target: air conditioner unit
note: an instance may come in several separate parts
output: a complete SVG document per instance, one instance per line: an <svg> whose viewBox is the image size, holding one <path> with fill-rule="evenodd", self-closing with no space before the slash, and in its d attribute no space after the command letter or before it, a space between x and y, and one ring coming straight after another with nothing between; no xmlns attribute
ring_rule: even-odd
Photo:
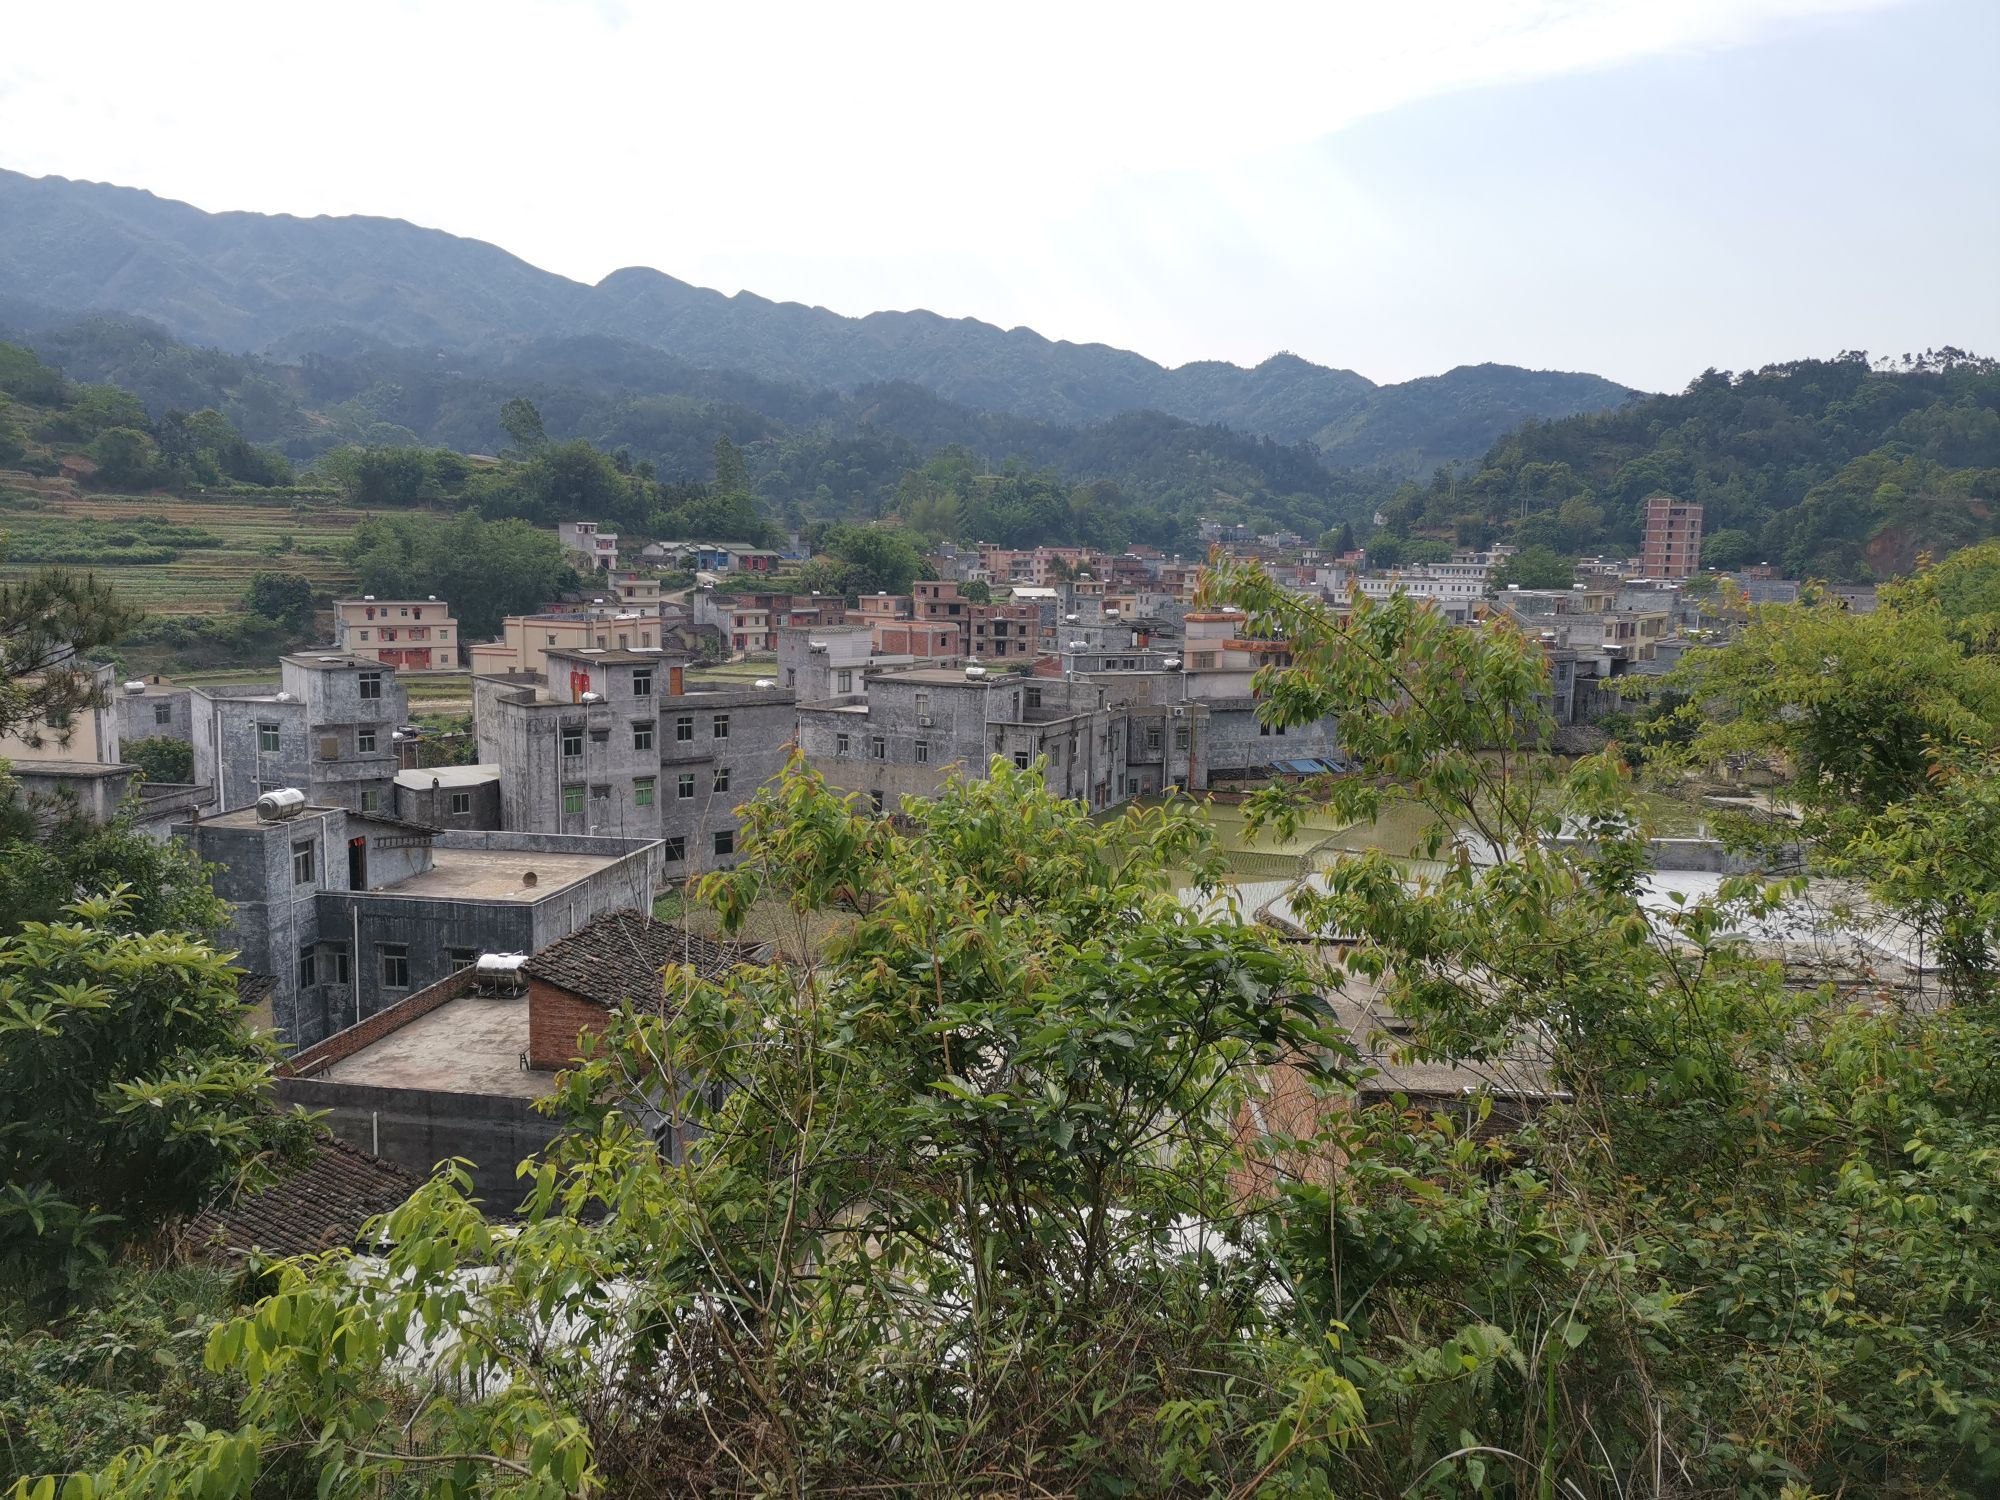
<svg viewBox="0 0 2000 1500"><path fill-rule="evenodd" d="M933 717L929 715L918 715L916 721L918 726L927 728L933 726Z"/></svg>

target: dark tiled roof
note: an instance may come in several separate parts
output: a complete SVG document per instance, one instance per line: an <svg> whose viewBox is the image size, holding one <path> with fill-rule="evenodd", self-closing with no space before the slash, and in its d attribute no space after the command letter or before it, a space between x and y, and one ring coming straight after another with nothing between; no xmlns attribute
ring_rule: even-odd
<svg viewBox="0 0 2000 1500"><path fill-rule="evenodd" d="M401 1204L418 1185L418 1179L400 1167L327 1136L317 1140L307 1161L270 1187L201 1213L188 1227L186 1241L193 1253L225 1257L242 1256L254 1249L273 1255L295 1255L351 1246L367 1220Z"/></svg>
<svg viewBox="0 0 2000 1500"><path fill-rule="evenodd" d="M237 977L238 998L243 1004L255 1007L260 1004L267 1006L274 1000L277 990L276 978L271 975L239 970Z"/></svg>
<svg viewBox="0 0 2000 1500"><path fill-rule="evenodd" d="M610 1008L630 1001L655 999L661 994L661 973L675 965L691 965L702 979L717 980L748 960L739 947L714 941L630 908L603 914L577 932L531 958L524 968L528 974Z"/></svg>

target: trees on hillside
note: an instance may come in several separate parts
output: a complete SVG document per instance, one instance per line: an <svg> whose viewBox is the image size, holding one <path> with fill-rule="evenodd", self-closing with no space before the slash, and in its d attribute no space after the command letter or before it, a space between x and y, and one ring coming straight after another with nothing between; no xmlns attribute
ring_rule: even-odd
<svg viewBox="0 0 2000 1500"><path fill-rule="evenodd" d="M531 612L579 585L553 532L517 519L488 521L469 511L451 518L422 512L376 517L356 528L346 553L364 591L387 597L436 596L451 602L466 637L494 635L507 614Z"/></svg>

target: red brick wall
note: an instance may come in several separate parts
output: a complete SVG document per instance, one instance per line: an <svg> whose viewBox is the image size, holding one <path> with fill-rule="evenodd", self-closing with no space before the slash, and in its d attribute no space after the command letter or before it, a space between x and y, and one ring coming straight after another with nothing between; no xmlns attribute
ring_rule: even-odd
<svg viewBox="0 0 2000 1500"><path fill-rule="evenodd" d="M584 1030L601 1031L607 1015L605 1008L543 979L529 978L529 1064L536 1069L561 1069L570 1066L578 1055L578 1037Z"/></svg>

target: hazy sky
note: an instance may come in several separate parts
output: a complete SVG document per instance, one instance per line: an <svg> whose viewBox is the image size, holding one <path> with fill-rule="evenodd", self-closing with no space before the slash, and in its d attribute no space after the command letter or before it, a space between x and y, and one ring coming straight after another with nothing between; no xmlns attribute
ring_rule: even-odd
<svg viewBox="0 0 2000 1500"><path fill-rule="evenodd" d="M639 263L706 285L816 303L847 313L914 306L1132 348L1168 363L1211 357L1253 363L1280 349L1391 381L1482 360L1596 371L1647 388L1678 388L1705 366L1739 367L1855 346L1888 353L1946 343L2000 352L2000 0L1319 0L1312 4L688 5L631 0L349 0L346 4L10 2L0 52L0 166L150 188L208 209L385 214L495 242L538 265L585 281Z"/></svg>

